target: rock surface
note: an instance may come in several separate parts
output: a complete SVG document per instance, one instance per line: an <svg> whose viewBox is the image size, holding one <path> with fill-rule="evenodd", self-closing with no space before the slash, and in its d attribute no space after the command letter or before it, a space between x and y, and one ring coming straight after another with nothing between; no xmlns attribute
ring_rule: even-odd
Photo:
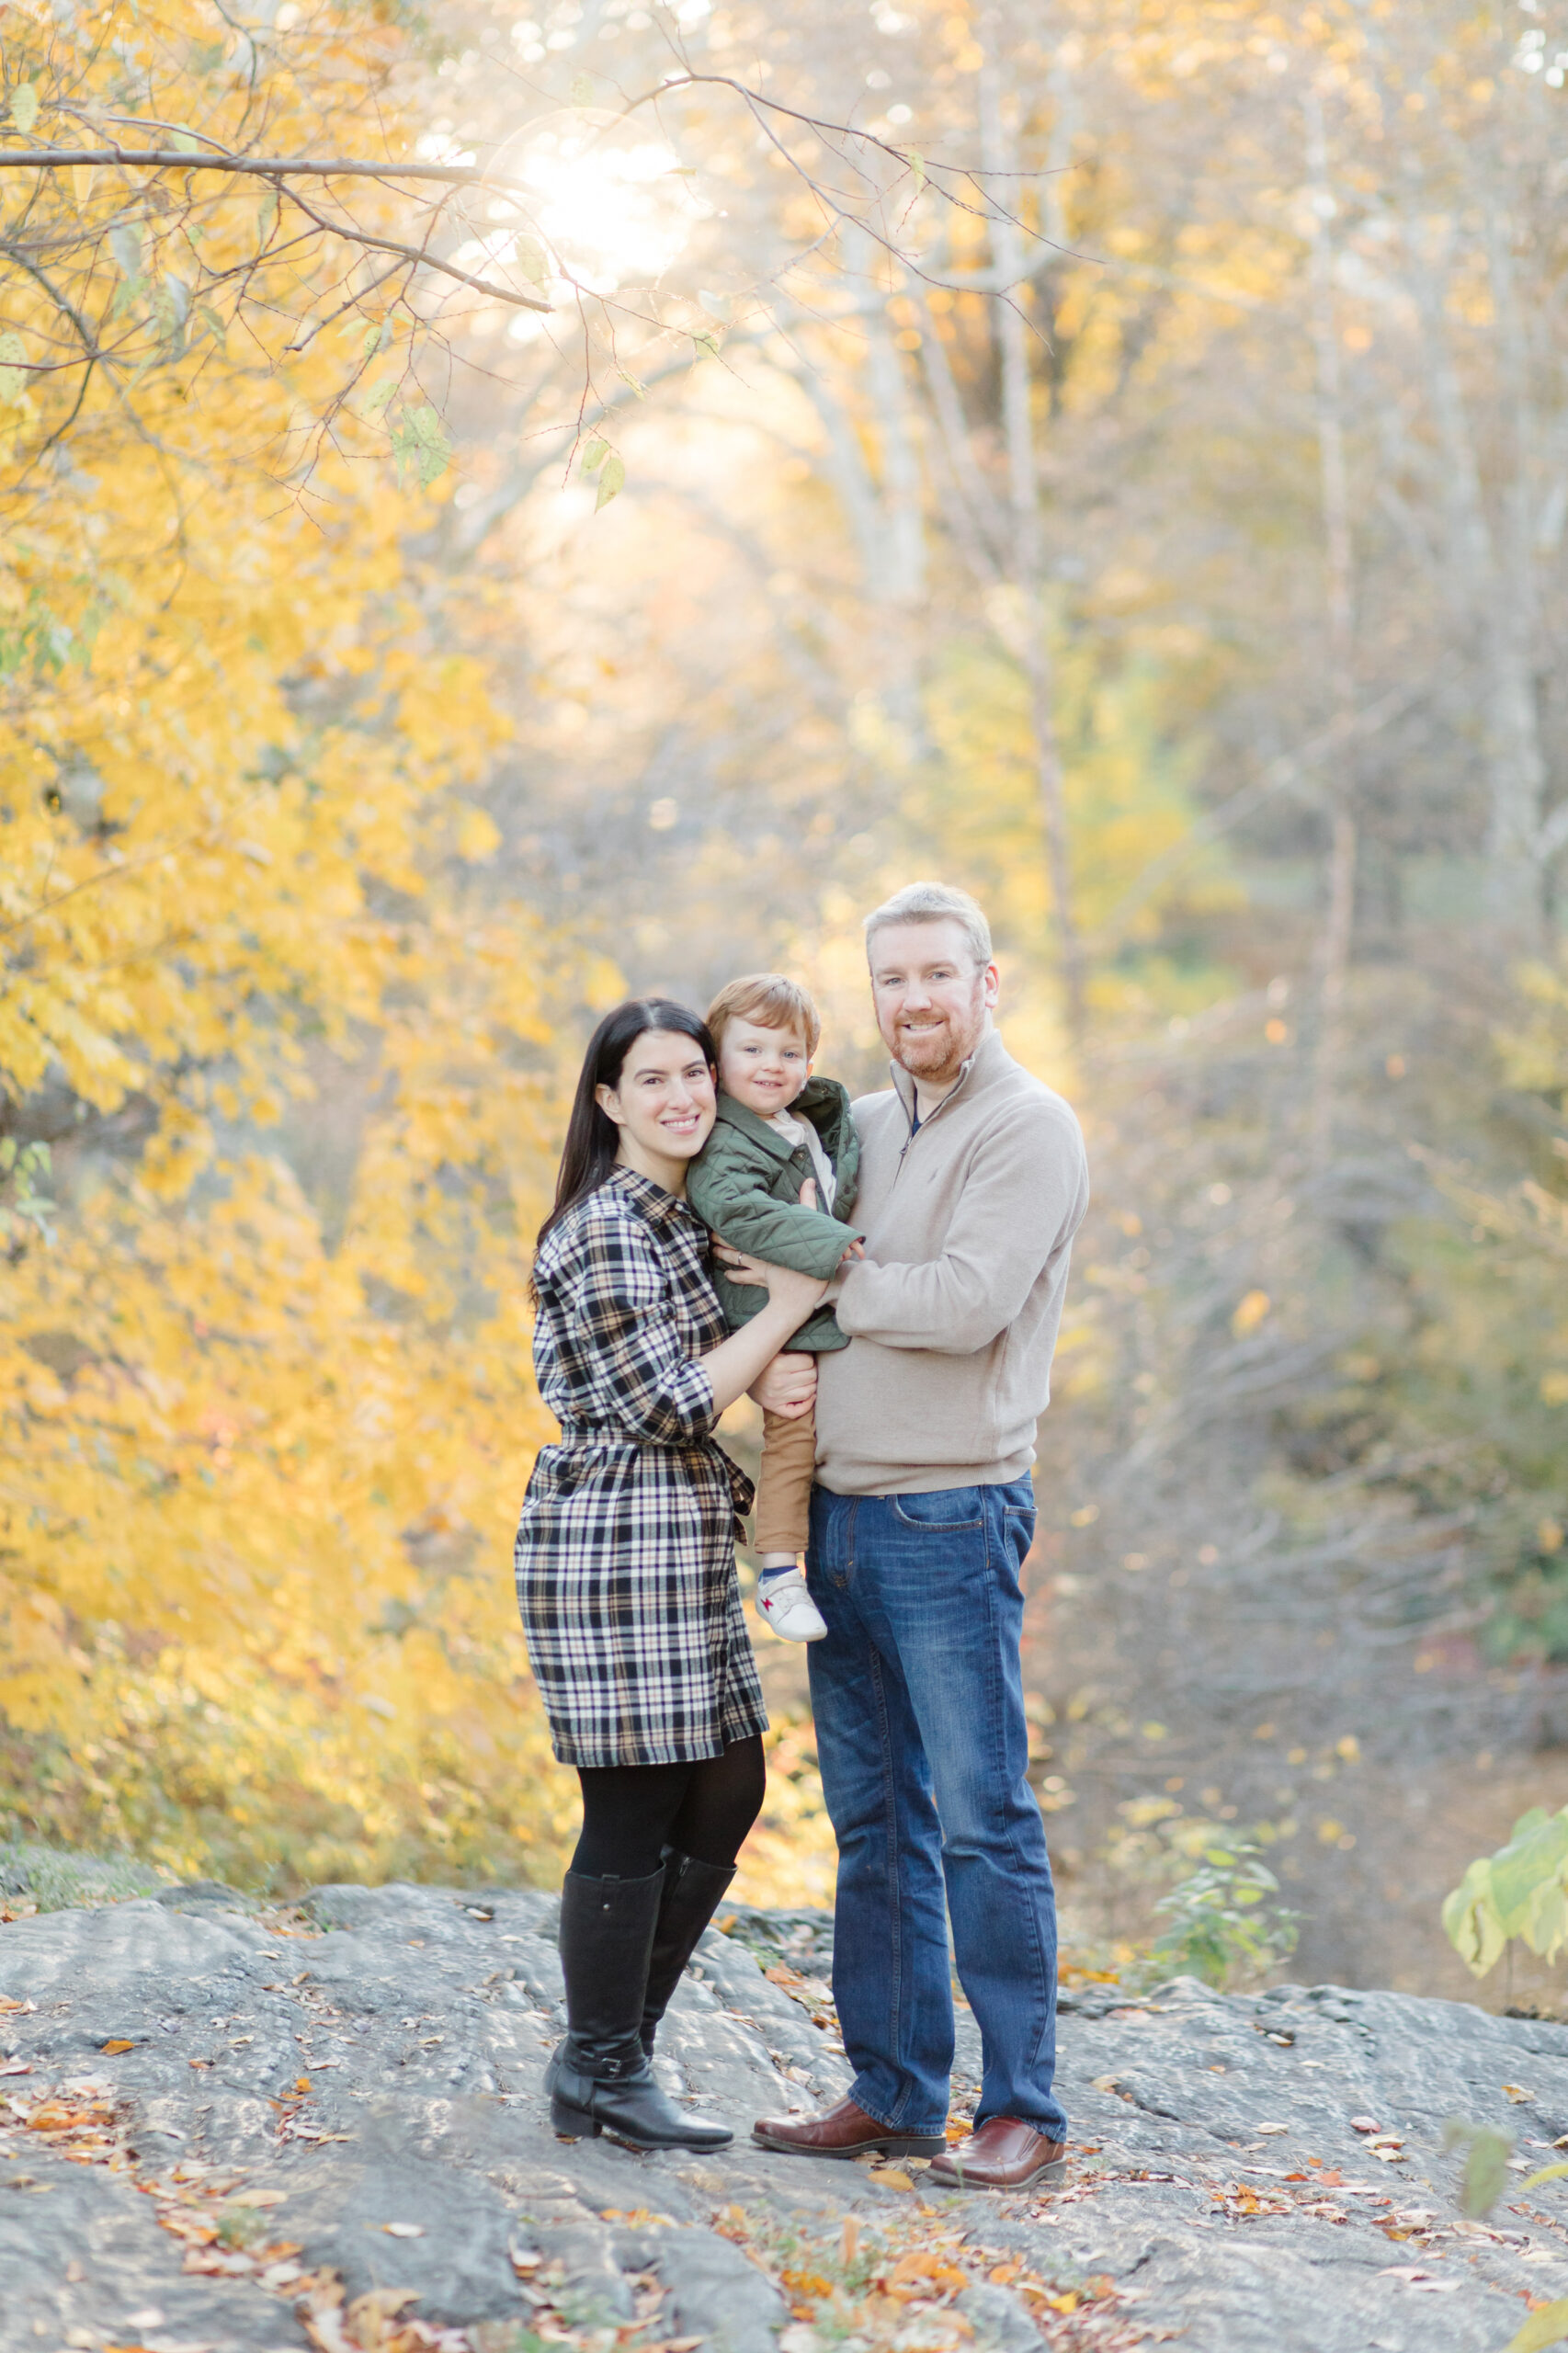
<svg viewBox="0 0 1568 2353"><path fill-rule="evenodd" d="M736 1912L708 1937L669 2016L657 2064L670 2092L743 2128L735 2145L701 2160L553 2138L540 2078L562 2021L551 1898L400 1886L322 1888L295 1914L266 1914L210 1885L104 1906L44 1913L0 1927L0 2344L13 2353L151 2352L532 2353L546 2341L725 2353L824 2353L829 2346L1118 2348L1168 2340L1212 2353L1502 2353L1533 2305L1568 2294L1568 2188L1509 2188L1483 2225L1460 2216L1457 2160L1441 2150L1448 2118L1511 2131L1515 2185L1568 2134L1568 2028L1395 1995L1294 1987L1223 1999L1184 1979L1136 2002L1107 1986L1064 1995L1061 2079L1075 2144L1066 2182L1006 2200L933 2189L918 2168L813 2164L756 2153L743 2136L755 2116L830 2104L849 2080L825 1997L826 1924L817 1915ZM961 2015L954 2110L973 2107L979 2035Z"/></svg>

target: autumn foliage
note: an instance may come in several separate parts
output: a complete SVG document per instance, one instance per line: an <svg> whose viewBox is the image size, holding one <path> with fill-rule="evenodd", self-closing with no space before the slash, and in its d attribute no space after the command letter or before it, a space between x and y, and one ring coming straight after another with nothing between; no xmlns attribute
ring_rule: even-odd
<svg viewBox="0 0 1568 2353"><path fill-rule="evenodd" d="M479 662L451 648L403 551L416 486L399 491L381 417L313 429L394 323L288 347L343 274L342 252L278 233L246 185L139 199L125 175L84 173L9 194L13 232L46 212L58 251L9 322L38 373L6 370L0 782L0 1086L28 1103L63 1191L51 1247L27 1220L12 1168L0 1357L0 1700L9 1803L49 1831L134 1845L184 1873L217 1869L253 1881L427 1868L517 1873L523 1847L549 1852L560 1805L499 1562L541 1418L530 1384L523 1247L540 1200L541 1120L554 1089L552 1013L564 989L605 987L510 910L472 906L465 880L494 830L465 794L506 731ZM263 103L276 147L345 150L411 135L389 83L393 37L360 10L318 16L312 43L256 83L251 42L205 6L110 10L78 36L7 14L6 78L90 120L157 96L157 111L225 140ZM281 1122L324 1094L338 1111L338 1156L312 1196L277 1149ZM76 324L109 357L83 366Z"/></svg>

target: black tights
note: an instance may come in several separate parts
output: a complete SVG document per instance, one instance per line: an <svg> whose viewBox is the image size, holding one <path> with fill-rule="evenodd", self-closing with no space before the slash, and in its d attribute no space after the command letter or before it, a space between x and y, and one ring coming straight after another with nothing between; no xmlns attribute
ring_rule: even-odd
<svg viewBox="0 0 1568 2353"><path fill-rule="evenodd" d="M754 1735L730 1744L718 1757L669 1764L579 1768L585 1820L570 1869L583 1877L643 1879L658 1870L666 1847L720 1869L732 1866L764 1802L766 1770L761 1736Z"/></svg>

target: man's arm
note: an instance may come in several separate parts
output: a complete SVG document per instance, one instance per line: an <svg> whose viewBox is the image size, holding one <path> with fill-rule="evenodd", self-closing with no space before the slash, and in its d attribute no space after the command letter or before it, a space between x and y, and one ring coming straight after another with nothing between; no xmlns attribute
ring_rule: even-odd
<svg viewBox="0 0 1568 2353"><path fill-rule="evenodd" d="M940 1256L926 1264L858 1262L846 1268L832 1299L842 1330L889 1346L968 1355L986 1346L1015 1320L1049 1258L1074 1233L1088 1201L1087 1173L1081 1136L1070 1115L1048 1102L1030 1102L985 1140L966 1181Z"/></svg>

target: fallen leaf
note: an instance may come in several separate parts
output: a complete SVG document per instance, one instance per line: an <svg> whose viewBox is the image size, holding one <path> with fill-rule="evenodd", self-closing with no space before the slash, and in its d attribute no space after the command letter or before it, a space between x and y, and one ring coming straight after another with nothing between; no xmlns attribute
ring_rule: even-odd
<svg viewBox="0 0 1568 2353"><path fill-rule="evenodd" d="M409 2239L425 2236L425 2226L406 2222L394 2222L384 2224L382 2228L384 2234L399 2238Z"/></svg>
<svg viewBox="0 0 1568 2353"><path fill-rule="evenodd" d="M1256 2135L1278 2135L1287 2133L1290 2128L1287 2122L1261 2122L1252 2129Z"/></svg>
<svg viewBox="0 0 1568 2353"><path fill-rule="evenodd" d="M1017 2278L1022 2267L1017 2261L1000 2263L986 2275L991 2282L1000 2285L1008 2285Z"/></svg>
<svg viewBox="0 0 1568 2353"><path fill-rule="evenodd" d="M881 2186L902 2191L912 2191L915 2184L910 2175L896 2167L870 2168L867 2177Z"/></svg>
<svg viewBox="0 0 1568 2353"><path fill-rule="evenodd" d="M1377 2132L1382 2129L1376 2120L1363 2116L1349 2119L1349 2129L1362 2134Z"/></svg>
<svg viewBox="0 0 1568 2353"><path fill-rule="evenodd" d="M226 2200L226 2204L244 2208L259 2209L274 2207L287 2201L288 2192L267 2188L244 2189L234 2193Z"/></svg>
<svg viewBox="0 0 1568 2353"><path fill-rule="evenodd" d="M132 2040L119 2038L106 2040L99 2048L107 2055L117 2055L134 2049L136 2045Z"/></svg>
<svg viewBox="0 0 1568 2353"><path fill-rule="evenodd" d="M1535 2310L1509 2343L1505 2353L1545 2353L1545 2348L1557 2345L1568 2335L1568 2300L1559 2300Z"/></svg>
<svg viewBox="0 0 1568 2353"><path fill-rule="evenodd" d="M18 2060L12 2060L0 2066L0 2076L17 2076L31 2074L30 2063Z"/></svg>
<svg viewBox="0 0 1568 2353"><path fill-rule="evenodd" d="M297 2079L293 2087L295 2095L302 2096L308 2094L312 2089L312 2085L309 2077L303 2075Z"/></svg>
<svg viewBox="0 0 1568 2353"><path fill-rule="evenodd" d="M1512 2104L1530 2103L1535 2100L1536 2095L1531 2091L1517 2085L1504 2084L1502 2088L1506 2096Z"/></svg>
<svg viewBox="0 0 1568 2353"><path fill-rule="evenodd" d="M0 2013L9 2014L17 2013L28 2013L36 2010L36 2005L32 2000L4 1996L0 1996Z"/></svg>

